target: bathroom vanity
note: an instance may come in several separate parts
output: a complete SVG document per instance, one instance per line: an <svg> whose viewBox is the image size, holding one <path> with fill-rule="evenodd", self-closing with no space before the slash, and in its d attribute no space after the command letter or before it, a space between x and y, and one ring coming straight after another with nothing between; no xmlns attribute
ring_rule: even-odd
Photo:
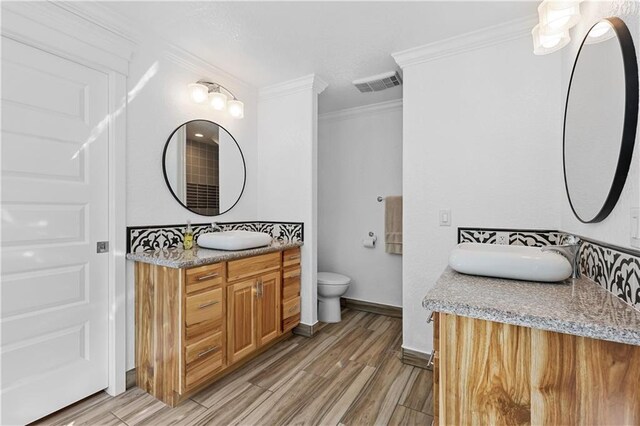
<svg viewBox="0 0 640 426"><path fill-rule="evenodd" d="M221 251L198 248L192 250L172 249L127 254L128 259L135 261L136 312L136 374L138 387L171 406L175 406L189 395L242 365L254 356L291 334L291 330L300 322L300 242L287 243L274 243L267 247L238 251Z"/></svg>
<svg viewBox="0 0 640 426"><path fill-rule="evenodd" d="M447 268L423 302L423 306L433 313L434 335L432 359L434 375L434 424L640 424L640 312L585 277L568 284L547 284L463 275Z"/></svg>

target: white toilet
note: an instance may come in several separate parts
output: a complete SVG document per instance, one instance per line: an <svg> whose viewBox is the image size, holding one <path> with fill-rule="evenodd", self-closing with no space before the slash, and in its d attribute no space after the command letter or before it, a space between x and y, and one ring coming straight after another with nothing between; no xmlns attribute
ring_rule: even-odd
<svg viewBox="0 0 640 426"><path fill-rule="evenodd" d="M348 277L340 274L329 272L319 272L317 280L318 294L318 320L327 323L341 322L341 316L340 297L346 293L352 280Z"/></svg>

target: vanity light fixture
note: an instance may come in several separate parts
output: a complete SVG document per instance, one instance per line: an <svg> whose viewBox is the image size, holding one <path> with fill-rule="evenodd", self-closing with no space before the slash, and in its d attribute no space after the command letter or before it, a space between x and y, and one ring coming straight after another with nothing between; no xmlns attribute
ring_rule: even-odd
<svg viewBox="0 0 640 426"><path fill-rule="evenodd" d="M576 0L545 0L538 6L539 24L546 32L558 32L570 29L578 23L580 19L580 1Z"/></svg>
<svg viewBox="0 0 640 426"><path fill-rule="evenodd" d="M244 117L244 104L233 95L233 93L225 87L217 83L201 80L196 83L192 83L188 85L191 99L196 103L202 104L208 101L212 108L219 111L227 110L230 115L235 118L240 119ZM233 99L228 100L229 96Z"/></svg>
<svg viewBox="0 0 640 426"><path fill-rule="evenodd" d="M192 83L188 85L188 87L192 101L196 103L201 104L206 102L208 97L208 92L209 90L207 86L199 83Z"/></svg>
<svg viewBox="0 0 640 426"><path fill-rule="evenodd" d="M580 4L583 0L544 0L538 7L539 23L533 28L532 33L534 48L534 54L539 55L548 54L559 50L570 42L570 38L569 29L576 25L580 19Z"/></svg>
<svg viewBox="0 0 640 426"><path fill-rule="evenodd" d="M539 24L534 27L532 31L534 50L534 54L539 55L548 54L559 50L570 42L569 30L559 31L548 31Z"/></svg>
<svg viewBox="0 0 640 426"><path fill-rule="evenodd" d="M244 118L244 106L242 102L238 100L234 99L235 100L228 101L227 104L227 108L229 113L232 117L237 118L239 119Z"/></svg>

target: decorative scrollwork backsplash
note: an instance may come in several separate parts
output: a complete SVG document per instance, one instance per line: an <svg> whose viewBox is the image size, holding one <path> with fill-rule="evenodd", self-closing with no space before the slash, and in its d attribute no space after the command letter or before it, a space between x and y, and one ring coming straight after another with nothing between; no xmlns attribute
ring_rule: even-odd
<svg viewBox="0 0 640 426"><path fill-rule="evenodd" d="M127 227L127 252L135 252L175 248L181 248L186 224L177 225ZM270 234L273 238L284 242L303 241L303 223L297 222L254 222L216 222L223 231L240 230L263 232ZM202 232L212 232L211 224L192 224L194 235L194 241Z"/></svg>

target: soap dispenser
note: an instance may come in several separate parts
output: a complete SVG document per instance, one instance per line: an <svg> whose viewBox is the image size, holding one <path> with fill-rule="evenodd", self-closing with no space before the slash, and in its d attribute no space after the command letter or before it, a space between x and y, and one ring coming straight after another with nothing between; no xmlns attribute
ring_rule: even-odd
<svg viewBox="0 0 640 426"><path fill-rule="evenodd" d="M193 231L192 229L190 220L188 220L186 230L184 234L183 242L183 246L185 250L187 250L192 249L193 245Z"/></svg>

